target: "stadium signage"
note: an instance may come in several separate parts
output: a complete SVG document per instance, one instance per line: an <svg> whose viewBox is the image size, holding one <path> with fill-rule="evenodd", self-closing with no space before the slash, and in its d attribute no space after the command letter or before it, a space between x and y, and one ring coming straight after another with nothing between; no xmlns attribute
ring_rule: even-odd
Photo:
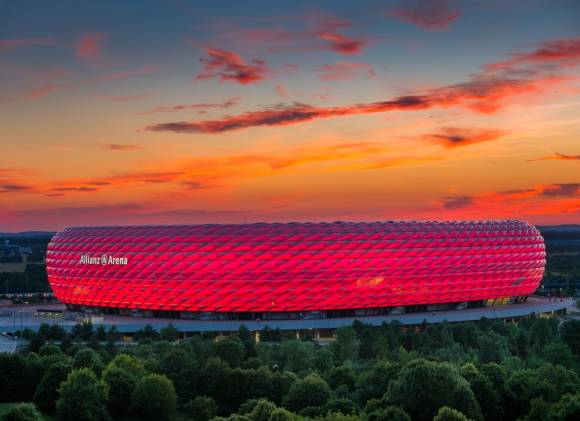
<svg viewBox="0 0 580 421"><path fill-rule="evenodd" d="M103 266L112 265L128 265L128 257L114 257L109 255L95 256L85 255L81 255L79 262L80 264L89 265L99 265Z"/></svg>

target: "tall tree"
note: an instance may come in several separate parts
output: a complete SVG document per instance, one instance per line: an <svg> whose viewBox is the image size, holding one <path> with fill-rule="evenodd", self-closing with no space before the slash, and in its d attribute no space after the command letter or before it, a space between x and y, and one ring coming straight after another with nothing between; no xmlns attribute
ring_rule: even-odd
<svg viewBox="0 0 580 421"><path fill-rule="evenodd" d="M342 327L337 329L336 334L336 341L331 344L336 361L343 362L349 359L354 359L358 357L359 349L360 344L355 330L351 327Z"/></svg>
<svg viewBox="0 0 580 421"><path fill-rule="evenodd" d="M284 406L291 410L296 412L307 407L323 407L327 402L331 395L331 390L327 383L315 374L311 374L303 379L296 381L291 387L283 402Z"/></svg>
<svg viewBox="0 0 580 421"><path fill-rule="evenodd" d="M473 419L478 420L482 419L480 407L467 381L448 363L437 363L424 360L415 360L402 369L398 379L391 383L385 397L388 402L402 407L414 420L423 421L431 421L441 406L449 406L459 409Z"/></svg>
<svg viewBox="0 0 580 421"><path fill-rule="evenodd" d="M37 387L34 398L34 401L39 408L44 412L53 413L56 409L56 402L59 397L58 391L61 384L63 382L68 378L68 374L72 371L72 366L61 362L57 362L49 367Z"/></svg>
<svg viewBox="0 0 580 421"><path fill-rule="evenodd" d="M145 376L139 380L136 387L131 400L131 411L135 417L141 420L150 421L163 421L172 419L176 409L177 398L173 383L165 375L151 374Z"/></svg>
<svg viewBox="0 0 580 421"><path fill-rule="evenodd" d="M96 375L89 368L81 368L70 373L66 381L62 383L59 389L60 399L56 402L57 416L61 421L101 421L110 419L107 409L108 397L108 391L106 385L96 377Z"/></svg>
<svg viewBox="0 0 580 421"><path fill-rule="evenodd" d="M126 415L128 411L128 406L137 383L137 377L126 370L114 366L106 368L101 376L107 386L109 391L109 410L112 416L116 418L121 417Z"/></svg>

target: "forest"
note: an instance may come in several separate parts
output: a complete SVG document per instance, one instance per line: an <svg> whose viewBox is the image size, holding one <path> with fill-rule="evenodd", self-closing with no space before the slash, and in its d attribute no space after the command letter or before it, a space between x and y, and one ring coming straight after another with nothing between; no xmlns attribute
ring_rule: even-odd
<svg viewBox="0 0 580 421"><path fill-rule="evenodd" d="M146 325L129 346L115 329L93 328L91 324L76 325L70 333L56 325L43 325L38 333L26 330L21 334L30 341L29 351L15 354L0 354L0 413L4 420L89 420L300 421L475 420L580 420L580 321L533 317L516 322L483 319L476 323L437 324L406 327L396 323L375 327L356 322L351 327L338 328L335 341L324 344L313 342L308 335L299 341L293 333L266 329L256 334L243 327L235 334L224 336L203 334L185 338L171 325L158 331Z"/></svg>

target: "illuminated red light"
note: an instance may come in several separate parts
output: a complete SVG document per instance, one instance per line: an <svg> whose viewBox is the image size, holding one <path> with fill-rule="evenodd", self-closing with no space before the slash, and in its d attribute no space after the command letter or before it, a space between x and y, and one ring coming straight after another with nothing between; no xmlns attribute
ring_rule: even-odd
<svg viewBox="0 0 580 421"><path fill-rule="evenodd" d="M74 227L57 234L50 243L47 255L47 270L51 287L60 301L71 304L105 307L209 312L294 311L357 309L471 301L528 295L534 292L542 279L545 263L544 242L538 230L523 221L479 221L472 222L281 223L171 226Z"/></svg>

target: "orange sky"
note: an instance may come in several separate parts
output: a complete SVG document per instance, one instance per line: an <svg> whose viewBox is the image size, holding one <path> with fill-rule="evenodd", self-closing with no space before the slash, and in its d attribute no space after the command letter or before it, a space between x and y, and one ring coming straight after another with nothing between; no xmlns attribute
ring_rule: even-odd
<svg viewBox="0 0 580 421"><path fill-rule="evenodd" d="M517 218L540 224L580 223L580 31L574 24L580 12L556 1L547 15L540 7L461 7L461 3L439 1L437 7L404 11L394 4L377 11L340 5L287 5L277 11L263 10L263 2L250 2L247 9L227 11L190 4L163 11L141 10L134 20L107 19L115 8L114 2L95 10L89 22L83 5L73 6L67 18L75 22L65 29L42 23L42 7L29 16L23 6L0 5L0 53L0 231L60 229L68 225L277 221L300 220L484 219Z"/></svg>

